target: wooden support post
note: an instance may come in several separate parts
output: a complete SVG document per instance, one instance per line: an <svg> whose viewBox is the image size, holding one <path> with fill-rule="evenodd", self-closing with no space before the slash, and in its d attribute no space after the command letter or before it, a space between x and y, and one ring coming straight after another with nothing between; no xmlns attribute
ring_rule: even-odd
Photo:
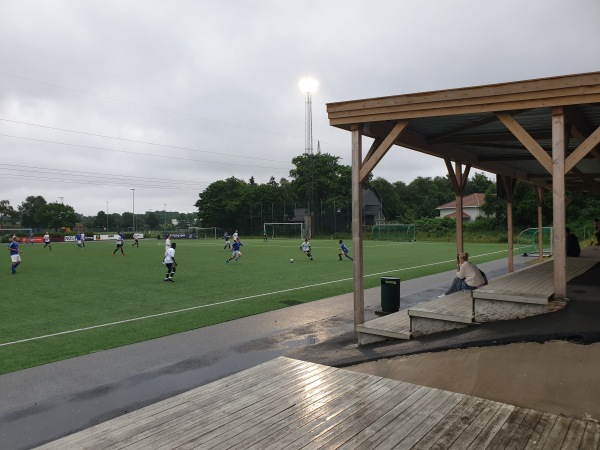
<svg viewBox="0 0 600 450"><path fill-rule="evenodd" d="M453 170L450 159L445 159L445 164L446 164L450 179L454 187L456 202L456 234L457 254L465 251L464 250L463 221L462 213L463 215L463 201L464 189L467 182L471 166L466 164L464 174L462 170L462 164L455 162L455 170Z"/></svg>
<svg viewBox="0 0 600 450"><path fill-rule="evenodd" d="M538 239L539 257L538 255L539 263L543 261L543 218L542 214L543 196L543 188L540 186L536 186L537 204L538 229Z"/></svg>
<svg viewBox="0 0 600 450"><path fill-rule="evenodd" d="M507 202L507 223L508 267L507 269L509 273L514 272L514 244L513 233L514 235L513 226L513 210L514 188L515 185L514 178L506 176L500 176L499 178L503 186Z"/></svg>
<svg viewBox="0 0 600 450"><path fill-rule="evenodd" d="M566 224L565 189L565 150L566 146L565 131L565 119L562 107L554 107L552 110L552 169L553 203L553 243L554 265L554 296L555 300L561 300L565 299L567 295L566 284L566 250L565 239L566 235L565 228Z"/></svg>
<svg viewBox="0 0 600 450"><path fill-rule="evenodd" d="M364 295L363 262L362 227L361 215L362 213L362 186L360 180L360 174L362 163L362 132L360 124L356 124L351 127L352 139L352 233L353 254L354 258L353 265L354 291L354 322L355 330L357 326L364 323ZM359 333L355 331L357 337Z"/></svg>

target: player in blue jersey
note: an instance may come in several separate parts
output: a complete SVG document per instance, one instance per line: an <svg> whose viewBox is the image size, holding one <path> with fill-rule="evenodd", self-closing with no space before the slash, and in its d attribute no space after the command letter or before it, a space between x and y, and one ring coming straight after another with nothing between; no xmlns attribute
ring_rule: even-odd
<svg viewBox="0 0 600 450"><path fill-rule="evenodd" d="M125 255L123 248L124 235L123 233L119 231L119 232L116 239L116 244L117 248L113 251L113 255L115 255L117 251L121 250L122 255Z"/></svg>
<svg viewBox="0 0 600 450"><path fill-rule="evenodd" d="M236 262L241 258L242 254L239 247L243 246L243 245L239 239L238 237L233 243L232 246L232 254L230 258L226 260L227 265L231 260L235 259Z"/></svg>
<svg viewBox="0 0 600 450"><path fill-rule="evenodd" d="M77 246L79 248L82 250L83 250L82 241L82 237L81 233L77 233L75 237Z"/></svg>
<svg viewBox="0 0 600 450"><path fill-rule="evenodd" d="M16 268L20 265L21 261L20 254L24 253L19 250L18 236L13 236L12 241L9 245L8 249L10 253L12 265L12 275L16 274Z"/></svg>
<svg viewBox="0 0 600 450"><path fill-rule="evenodd" d="M342 255L351 260L353 260L353 258L349 256L349 251L345 244L344 245L343 240L340 239L339 241L340 247L338 254L339 258L339 261L342 261Z"/></svg>
<svg viewBox="0 0 600 450"><path fill-rule="evenodd" d="M223 249L224 251L228 249L232 250L231 249L231 243L229 242L230 238L230 237L227 231L225 231L224 236L225 241L225 245Z"/></svg>

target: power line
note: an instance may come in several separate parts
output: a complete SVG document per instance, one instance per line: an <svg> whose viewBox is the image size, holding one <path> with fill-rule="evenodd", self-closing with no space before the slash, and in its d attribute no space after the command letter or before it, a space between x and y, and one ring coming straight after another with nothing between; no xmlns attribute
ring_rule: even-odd
<svg viewBox="0 0 600 450"><path fill-rule="evenodd" d="M85 177L86 180L90 180L90 178L100 178L112 181L131 184L152 183L158 183L166 185L180 185L200 188L201 185L208 185L208 182L194 181L175 179L168 179L152 177L139 177L127 175L110 174L63 169L51 169L53 168L8 164L4 164L0 163L0 171L8 171L8 174L15 172L40 173L44 175L55 175L77 177Z"/></svg>
<svg viewBox="0 0 600 450"><path fill-rule="evenodd" d="M54 130L91 136L117 140L128 142L171 148L196 152L213 154L221 156L226 156L238 158L249 159L287 163L287 161L283 161L265 158L259 158L255 157L232 154L223 153L178 146L142 141L98 134L67 129L19 121L2 118L0 118L0 121L2 121Z"/></svg>
<svg viewBox="0 0 600 450"><path fill-rule="evenodd" d="M0 134L0 136L17 139L61 145L105 151L128 154L161 158L174 159L188 161L199 162L211 164L216 164L232 166L252 167L259 168L268 168L273 169L284 170L287 168L261 165L242 164L228 161L224 162L215 161L211 161L181 157L170 155L160 155L138 152L112 149L103 147L99 147L80 144L74 144L56 141L54 141L4 134Z"/></svg>
<svg viewBox="0 0 600 450"><path fill-rule="evenodd" d="M55 84L37 80L22 76L16 75L2 71L0 71L0 74L11 77L39 84L53 87L77 93L96 97L118 102L153 110L165 112L178 115L202 120L229 126L276 135L287 137L291 137L296 139L300 139L298 136L290 135L284 133L246 126L208 118L187 113L183 113L163 108L148 105L98 94L91 92L67 87Z"/></svg>

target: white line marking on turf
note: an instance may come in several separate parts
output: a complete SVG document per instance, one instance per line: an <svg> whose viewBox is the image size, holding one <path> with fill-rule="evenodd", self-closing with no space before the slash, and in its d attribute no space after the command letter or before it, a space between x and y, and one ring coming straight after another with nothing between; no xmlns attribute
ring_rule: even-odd
<svg viewBox="0 0 600 450"><path fill-rule="evenodd" d="M222 305L234 302L279 294L337 283L347 281L353 280L353 277L325 282L271 292L258 294L204 305L200 305L192 307L145 316L92 326L45 335L4 343L0 343L0 347L12 345L59 336L101 328L113 326L137 321L155 318L209 307ZM393 272L398 272L444 264L451 262L455 262L455 260L448 260L400 269L386 271L365 275L365 277L371 277ZM506 252L505 250L474 256L472 257L475 258Z"/></svg>

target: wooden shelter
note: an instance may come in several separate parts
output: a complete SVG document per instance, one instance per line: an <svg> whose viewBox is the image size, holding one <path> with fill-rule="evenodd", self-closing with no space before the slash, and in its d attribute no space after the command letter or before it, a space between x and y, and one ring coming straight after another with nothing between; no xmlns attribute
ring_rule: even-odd
<svg viewBox="0 0 600 450"><path fill-rule="evenodd" d="M543 189L551 189L553 194L554 298L566 298L565 197L567 191L584 190L600 192L600 72L464 88L331 103L326 106L331 125L351 132L352 150L352 184L354 275L354 314L355 326L364 322L363 254L361 218L361 185L394 144L441 158L445 161L456 194L457 210L462 209L462 196L470 169L475 168L497 174L508 203L509 250L512 250L512 197L515 179L522 180L538 187L538 223L541 228L541 198ZM463 251L462 230L462 215L457 214L457 251ZM373 143L363 158L362 136L373 138ZM513 270L512 252L509 251L509 271Z"/></svg>

